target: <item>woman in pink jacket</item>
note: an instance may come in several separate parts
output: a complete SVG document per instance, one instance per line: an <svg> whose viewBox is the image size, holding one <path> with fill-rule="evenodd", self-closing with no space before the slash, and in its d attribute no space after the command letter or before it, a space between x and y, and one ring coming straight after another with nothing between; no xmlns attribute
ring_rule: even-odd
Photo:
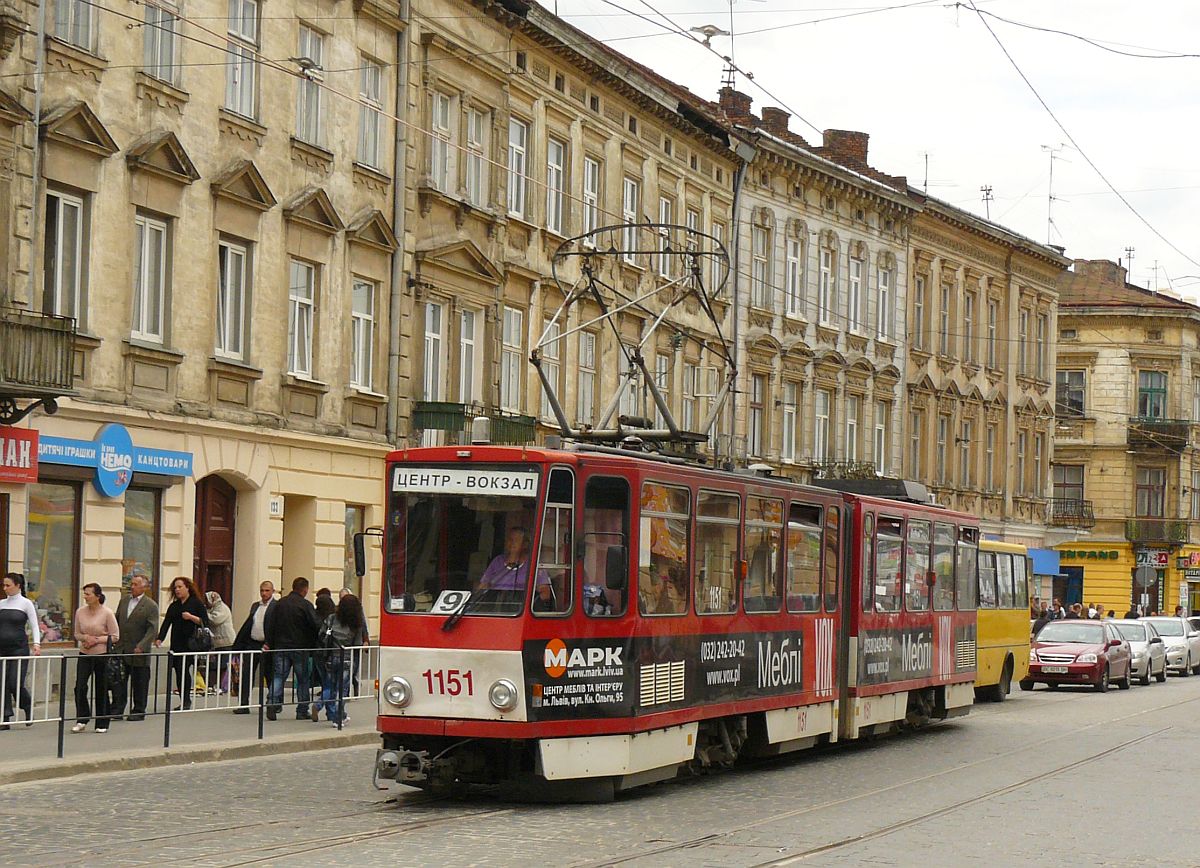
<svg viewBox="0 0 1200 868"><path fill-rule="evenodd" d="M84 731L91 716L89 697L89 682L93 682L96 705L96 733L107 733L109 722L107 715L106 652L110 643L120 637L114 612L104 606L105 596L97 583L87 583L82 589L84 604L75 612L74 633L80 653L78 658L75 685L76 721L71 732L79 733Z"/></svg>

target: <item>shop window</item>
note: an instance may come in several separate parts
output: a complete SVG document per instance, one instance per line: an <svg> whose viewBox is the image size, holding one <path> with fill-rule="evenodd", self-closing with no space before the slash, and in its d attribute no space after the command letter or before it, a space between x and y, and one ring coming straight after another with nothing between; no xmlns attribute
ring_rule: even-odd
<svg viewBox="0 0 1200 868"><path fill-rule="evenodd" d="M344 518L344 550L343 587L350 589L362 601L362 577L356 575L353 543L355 535L361 533L365 530L365 516L366 508L362 506L346 504Z"/></svg>
<svg viewBox="0 0 1200 868"><path fill-rule="evenodd" d="M640 545L638 567L639 612L643 615L669 615L682 614L687 612L689 584L688 580L689 546L690 491L686 488L671 486L655 482L647 482L642 486L640 518Z"/></svg>
<svg viewBox="0 0 1200 868"><path fill-rule="evenodd" d="M79 570L79 534L82 505L82 484L77 482L39 482L28 487L28 523L26 541L25 570L28 596L36 606L43 633L43 643L70 640L73 617L78 604Z"/></svg>
<svg viewBox="0 0 1200 868"><path fill-rule="evenodd" d="M131 488L126 491L122 564L122 592L128 593L133 575L141 575L149 581L151 598L156 600L159 587L159 543L161 536L160 510L161 492L155 489Z"/></svg>

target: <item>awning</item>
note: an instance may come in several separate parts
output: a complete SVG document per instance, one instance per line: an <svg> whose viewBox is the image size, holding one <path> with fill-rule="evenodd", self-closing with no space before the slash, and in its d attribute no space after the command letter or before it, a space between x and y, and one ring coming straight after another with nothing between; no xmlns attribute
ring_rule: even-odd
<svg viewBox="0 0 1200 868"><path fill-rule="evenodd" d="M1054 576L1060 574L1060 552L1053 550L1029 548L1028 553L1033 561L1033 573L1037 575L1050 575Z"/></svg>

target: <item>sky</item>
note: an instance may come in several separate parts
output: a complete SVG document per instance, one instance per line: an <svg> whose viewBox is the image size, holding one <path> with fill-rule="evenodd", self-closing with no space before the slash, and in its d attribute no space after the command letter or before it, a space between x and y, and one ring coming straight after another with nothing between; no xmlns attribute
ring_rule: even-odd
<svg viewBox="0 0 1200 868"><path fill-rule="evenodd" d="M1200 301L1200 169L1196 145L1200 124L1200 2L1173 0L1136 3L1107 0L974 0L976 7L939 0L733 0L732 37L713 36L711 52L676 31L712 24L730 31L730 0L541 0L569 22L705 98L715 100L726 55L754 80L738 75L738 89L753 96L755 113L772 104L793 112L791 129L818 145L823 128L860 130L870 134L869 163L886 173L902 175L940 199L995 221L1034 240L1063 246L1069 258L1127 260L1126 247L1134 247L1130 282ZM993 200L985 206L980 187L991 186ZM1049 199L1053 152L1053 202Z"/></svg>

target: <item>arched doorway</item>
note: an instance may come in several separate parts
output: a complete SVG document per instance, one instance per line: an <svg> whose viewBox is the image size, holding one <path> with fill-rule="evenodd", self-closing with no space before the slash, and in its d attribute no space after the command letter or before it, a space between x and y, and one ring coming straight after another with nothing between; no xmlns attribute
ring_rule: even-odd
<svg viewBox="0 0 1200 868"><path fill-rule="evenodd" d="M218 476L212 474L197 483L193 577L201 592L216 590L227 604L232 603L235 530L237 496L234 487Z"/></svg>

